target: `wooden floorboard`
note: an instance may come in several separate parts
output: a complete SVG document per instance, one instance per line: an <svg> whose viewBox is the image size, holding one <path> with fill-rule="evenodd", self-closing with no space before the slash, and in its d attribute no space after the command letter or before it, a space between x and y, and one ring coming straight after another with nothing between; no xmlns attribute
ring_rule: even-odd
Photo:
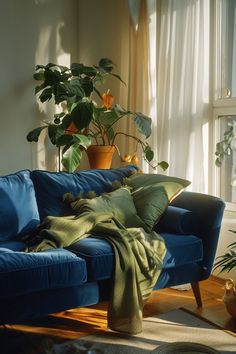
<svg viewBox="0 0 236 354"><path fill-rule="evenodd" d="M13 344L17 339L20 344L20 338L24 338L24 343L26 343L25 339L35 347L40 340L47 338L51 339L55 342L60 342L65 340L74 339L97 332L105 331L107 328L107 302L103 302L97 305L85 308L74 309L33 321L26 325L14 325L0 326L0 345L5 340L4 344L9 343L9 337ZM224 292L224 281L212 276L207 280L200 283L201 292L203 304L203 308L198 308L193 295L192 290L183 291L172 289L164 289L153 292L144 309L144 317L161 314L179 308L184 308L219 326L223 329L236 333L236 320L232 319L226 310L222 299Z"/></svg>

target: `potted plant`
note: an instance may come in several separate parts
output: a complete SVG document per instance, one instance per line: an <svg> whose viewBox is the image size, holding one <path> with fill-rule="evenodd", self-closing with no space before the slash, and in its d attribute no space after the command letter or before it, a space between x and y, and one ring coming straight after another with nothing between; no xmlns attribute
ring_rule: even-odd
<svg viewBox="0 0 236 354"><path fill-rule="evenodd" d="M108 91L102 94L98 88L106 82L107 77L112 77L124 83L120 76L114 73L113 74L114 64L109 58L102 58L97 65L89 66L79 63L75 63L71 64L70 68L52 63L45 65L37 65L34 76L35 80L40 81L40 84L36 86L35 91L39 101L43 103L52 99L61 111L55 114L52 120L30 131L27 136L27 140L37 142L42 131L47 128L49 138L52 144L57 146L62 155L61 163L67 171L74 172L80 163L82 156L82 152L92 145L111 147L110 150L114 151L114 146L119 153L116 143L117 136L122 134L128 138L134 139L141 148L143 153L144 159L150 164L154 157L154 154L146 139L151 135L151 118L146 116L139 112L134 112L125 109L118 104L114 104L114 96ZM138 131L143 137L143 139L125 132L115 130L114 125L124 117L134 120ZM159 166L164 170L169 166L166 162L162 161L152 168ZM131 158L128 154L124 159L128 162ZM99 103L94 99L99 99ZM133 156L134 161L137 156Z"/></svg>
<svg viewBox="0 0 236 354"><path fill-rule="evenodd" d="M236 134L236 121L231 121L233 122L228 122L228 129L224 132L224 136L223 139L216 144L216 153L215 151L216 158L215 163L217 167L221 167L223 161L225 156L228 156L232 154L232 150L234 149L235 151L236 147L236 138L235 140Z"/></svg>
<svg viewBox="0 0 236 354"><path fill-rule="evenodd" d="M232 242L228 247L228 251L225 254L218 257L216 262L214 266L214 269L220 269L219 273L224 272L228 272L235 268L236 266L236 242ZM232 317L236 318L236 284L232 279L228 279L226 282L225 287L225 291L223 299L224 302L227 310ZM236 231L230 230L231 232L236 233Z"/></svg>

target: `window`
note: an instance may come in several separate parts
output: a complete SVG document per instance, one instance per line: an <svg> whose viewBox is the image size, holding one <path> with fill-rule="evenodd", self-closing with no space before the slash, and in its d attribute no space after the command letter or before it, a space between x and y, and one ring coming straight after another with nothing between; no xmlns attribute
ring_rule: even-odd
<svg viewBox="0 0 236 354"><path fill-rule="evenodd" d="M215 53L214 51L215 63L215 77L213 111L215 119L215 142L222 140L224 136L224 132L229 129L229 125L236 121L236 35L236 0L215 0L214 33ZM236 186L234 186L234 178L236 174L236 151L230 149L229 155L225 157L221 167L216 169L216 194L223 198L227 202L227 206L236 210Z"/></svg>
<svg viewBox="0 0 236 354"><path fill-rule="evenodd" d="M225 157L220 170L220 195L226 202L231 203L236 203L236 147L235 140L232 145L233 149L230 151L229 155ZM232 115L230 116L220 116L218 117L220 125L221 139L223 139L223 133L236 124L236 115Z"/></svg>

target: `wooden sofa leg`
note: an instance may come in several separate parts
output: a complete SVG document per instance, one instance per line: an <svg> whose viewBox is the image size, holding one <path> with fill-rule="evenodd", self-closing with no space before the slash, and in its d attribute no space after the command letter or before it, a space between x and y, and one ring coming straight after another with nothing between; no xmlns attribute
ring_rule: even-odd
<svg viewBox="0 0 236 354"><path fill-rule="evenodd" d="M202 307L202 302L201 295L200 291L199 282L193 282L192 284L191 282L191 287L196 300L196 302L198 307Z"/></svg>

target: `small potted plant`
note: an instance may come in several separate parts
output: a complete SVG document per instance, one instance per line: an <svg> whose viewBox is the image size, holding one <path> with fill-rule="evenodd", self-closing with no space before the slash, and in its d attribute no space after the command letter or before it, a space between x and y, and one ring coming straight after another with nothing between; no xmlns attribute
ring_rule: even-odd
<svg viewBox="0 0 236 354"><path fill-rule="evenodd" d="M121 107L118 103L114 104L114 98L109 90L104 93L99 92L99 87L106 82L107 77L112 77L124 83L120 76L113 73L114 65L110 59L102 58L97 65L92 66L88 66L78 63L71 64L70 68L51 63L45 65L37 65L34 76L35 80L40 81L40 84L36 86L35 91L39 101L43 103L52 99L59 108L61 112L55 114L51 121L45 123L29 132L27 136L27 140L37 142L42 131L47 128L49 138L52 144L57 146L62 155L61 163L67 171L71 172L75 170L80 163L83 151L92 149L92 146L103 147L109 147L108 150L114 152L115 148L119 152L116 142L117 135L123 135L130 139L134 139L142 150L144 159L150 164L154 157L154 154L146 139L151 135L151 118L139 112L132 112ZM130 135L129 133L115 130L114 125L124 117L134 120L138 132L143 136L142 140L138 135ZM155 168L159 166L164 170L169 166L164 160L151 167ZM128 154L122 159L129 162L133 157ZM137 157L134 155L132 162L137 162ZM96 97L100 102L95 101ZM94 149L92 154L94 157ZM105 168L109 167L107 164Z"/></svg>
<svg viewBox="0 0 236 354"><path fill-rule="evenodd" d="M216 157L215 163L217 167L221 167L225 156L229 156L233 153L231 152L236 149L236 122L234 121L230 121L232 122L228 122L228 129L224 132L224 136L223 139L216 144L216 149L215 153Z"/></svg>
<svg viewBox="0 0 236 354"><path fill-rule="evenodd" d="M219 273L224 272L228 272L235 268L236 266L236 242L232 242L228 247L228 251L225 254L218 257L216 262L214 266L214 269L220 269ZM223 300L226 306L227 310L232 317L236 318L236 284L232 279L228 279L226 282L225 287L225 291L224 295ZM230 230L231 232L236 233L236 231Z"/></svg>

